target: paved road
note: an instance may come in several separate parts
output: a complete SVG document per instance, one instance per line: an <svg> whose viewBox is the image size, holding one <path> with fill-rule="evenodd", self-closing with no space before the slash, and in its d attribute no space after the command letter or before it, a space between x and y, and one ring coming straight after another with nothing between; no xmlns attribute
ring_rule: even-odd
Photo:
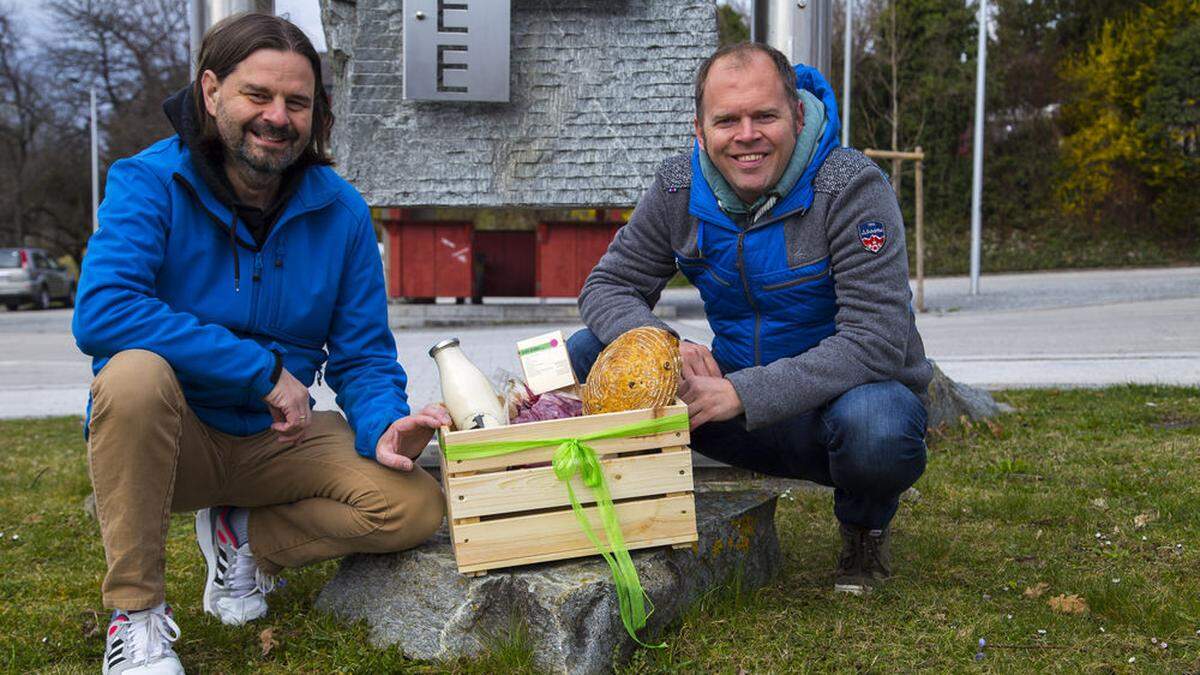
<svg viewBox="0 0 1200 675"><path fill-rule="evenodd" d="M1034 386L1097 386L1128 382L1200 385L1200 268L1082 272L984 276L980 296L968 296L965 277L927 280L926 297L930 311L917 318L928 352L954 380L991 388ZM88 359L77 352L70 336L70 310L42 312L0 312L0 418L74 414L82 410L91 376ZM568 334L579 327L578 323L558 326L530 325L491 327L412 329L396 332L401 361L410 373L410 400L419 404L440 398L435 369L425 351L447 335L459 335L465 350L490 376L500 370L518 372L514 342L559 326ZM679 318L671 322L682 335L702 342L712 337L697 297L691 289L672 289L663 300L678 306ZM321 408L332 406L332 392L322 388L313 390Z"/></svg>

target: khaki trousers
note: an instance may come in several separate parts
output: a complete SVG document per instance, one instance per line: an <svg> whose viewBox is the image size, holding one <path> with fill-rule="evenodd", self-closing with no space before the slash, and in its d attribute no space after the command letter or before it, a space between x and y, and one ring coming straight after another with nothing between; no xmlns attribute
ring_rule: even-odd
<svg viewBox="0 0 1200 675"><path fill-rule="evenodd" d="M149 351L131 350L114 355L92 384L93 407L89 427L88 459L108 568L102 587L104 606L134 611L164 602L165 545L170 513L226 505L249 508L249 544L261 570L271 573L356 552L391 553L423 543L441 524L445 507L439 484L426 471L398 472L356 454L353 433L337 412L316 412L304 441L292 446L281 445L270 430L245 438L222 433L202 423L188 406L174 371L164 359Z"/></svg>

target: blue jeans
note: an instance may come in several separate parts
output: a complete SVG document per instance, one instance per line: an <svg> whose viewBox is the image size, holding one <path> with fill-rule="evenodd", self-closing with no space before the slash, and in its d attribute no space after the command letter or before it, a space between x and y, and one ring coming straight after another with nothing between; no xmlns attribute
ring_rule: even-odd
<svg viewBox="0 0 1200 675"><path fill-rule="evenodd" d="M922 475L926 462L925 434L927 414L923 403L910 389L893 380L858 385L821 406L749 432L741 419L707 423L691 432L691 448L704 455L733 466L774 476L805 479L834 488L834 513L841 523L873 529L885 529L897 511L899 496ZM567 347L578 381L584 381L604 344L586 327L569 337Z"/></svg>

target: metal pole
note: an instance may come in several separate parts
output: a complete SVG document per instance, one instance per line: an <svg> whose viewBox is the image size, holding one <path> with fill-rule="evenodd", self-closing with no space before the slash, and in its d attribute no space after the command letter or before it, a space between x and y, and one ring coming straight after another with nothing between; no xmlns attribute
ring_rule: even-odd
<svg viewBox="0 0 1200 675"><path fill-rule="evenodd" d="M98 196L99 192L98 185L99 180L98 173L98 139L95 84L91 86L90 93L90 128L92 196L92 216L93 234L98 228Z"/></svg>
<svg viewBox="0 0 1200 675"><path fill-rule="evenodd" d="M189 0L189 21L191 76L194 80L197 74L195 70L203 37L207 30L220 20L237 13L246 12L255 12L274 14L274 0Z"/></svg>
<svg viewBox="0 0 1200 675"><path fill-rule="evenodd" d="M976 95L975 100L975 111L971 221L970 278L970 295L979 295L980 258L981 250L981 210L982 190L984 103L986 58L987 0L979 0Z"/></svg>
<svg viewBox="0 0 1200 675"><path fill-rule="evenodd" d="M205 0L189 0L189 64L190 80L194 80L197 74L196 69L198 54L204 32L207 28L204 15Z"/></svg>
<svg viewBox="0 0 1200 675"><path fill-rule="evenodd" d="M786 55L792 63L802 63L817 68L828 81L833 79L830 72L832 49L831 39L832 27L832 0L753 0L753 40L771 45Z"/></svg>
<svg viewBox="0 0 1200 675"><path fill-rule="evenodd" d="M851 103L852 42L853 18L853 10L854 0L846 0L845 5L844 48L843 74L842 119L842 147L850 147Z"/></svg>

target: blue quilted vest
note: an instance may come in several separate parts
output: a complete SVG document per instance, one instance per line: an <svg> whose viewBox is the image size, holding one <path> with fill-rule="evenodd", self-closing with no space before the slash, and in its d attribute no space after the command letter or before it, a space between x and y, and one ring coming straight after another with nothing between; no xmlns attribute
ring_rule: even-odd
<svg viewBox="0 0 1200 675"><path fill-rule="evenodd" d="M840 128L837 104L832 89L816 69L802 65L796 65L797 86L819 97L826 107L827 124L812 160L791 191L758 221L743 228L718 207L717 199L701 173L698 144L693 148L689 211L698 221L696 258L675 254L678 267L699 290L714 337L712 348L714 357L726 373L801 354L835 332L836 298L829 257L793 267L789 265L785 235L785 223L801 218L813 202L813 180L828 154L837 146Z"/></svg>

